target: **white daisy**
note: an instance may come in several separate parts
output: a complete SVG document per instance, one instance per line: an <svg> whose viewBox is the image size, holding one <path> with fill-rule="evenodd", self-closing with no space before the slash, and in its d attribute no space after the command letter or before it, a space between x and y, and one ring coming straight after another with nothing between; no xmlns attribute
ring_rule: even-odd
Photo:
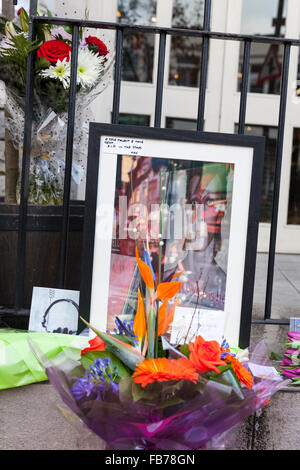
<svg viewBox="0 0 300 470"><path fill-rule="evenodd" d="M89 88L93 86L98 81L101 65L101 63L98 54L93 53L88 49L79 49L78 59L77 80L77 84L82 86L83 88L87 87Z"/></svg>
<svg viewBox="0 0 300 470"><path fill-rule="evenodd" d="M70 62L67 61L67 57L61 61L59 59L56 64L40 72L40 75L45 78L55 79L61 81L64 88L68 89L70 85Z"/></svg>

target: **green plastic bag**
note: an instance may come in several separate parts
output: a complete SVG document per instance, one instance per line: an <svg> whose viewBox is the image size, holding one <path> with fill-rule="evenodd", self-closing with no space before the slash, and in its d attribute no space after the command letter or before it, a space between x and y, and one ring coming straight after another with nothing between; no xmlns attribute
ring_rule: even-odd
<svg viewBox="0 0 300 470"><path fill-rule="evenodd" d="M8 329L0 329L0 390L14 387L18 387L37 382L46 381L48 379L44 369L39 363L31 349L28 340L30 338L48 359L52 359L64 351L71 357L76 360L80 358L80 353L82 349L88 346L89 337L54 333L39 333Z"/></svg>

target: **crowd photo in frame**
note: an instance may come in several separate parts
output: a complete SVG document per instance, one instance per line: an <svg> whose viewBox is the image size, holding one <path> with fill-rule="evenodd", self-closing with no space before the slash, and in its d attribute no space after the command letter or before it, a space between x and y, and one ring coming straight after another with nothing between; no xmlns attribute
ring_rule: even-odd
<svg viewBox="0 0 300 470"><path fill-rule="evenodd" d="M142 284L136 261L136 252L143 258L149 256L156 280L165 281L176 277L182 284L174 309L174 319L167 336L171 344L183 344L200 334L207 340L221 341L224 337L233 346L248 347L250 336L260 203L264 155L264 137L187 131L92 123L90 127L88 158L83 256L79 311L81 316L101 331L114 330L116 316L128 324L133 322L138 300L137 290Z"/></svg>

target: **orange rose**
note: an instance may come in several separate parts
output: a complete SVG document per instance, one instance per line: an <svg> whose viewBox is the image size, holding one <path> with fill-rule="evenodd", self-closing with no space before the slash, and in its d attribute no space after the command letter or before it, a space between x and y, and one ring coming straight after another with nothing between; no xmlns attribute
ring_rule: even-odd
<svg viewBox="0 0 300 470"><path fill-rule="evenodd" d="M221 349L219 343L216 341L206 341L200 336L198 336L195 341L189 344L189 348L190 354L189 359L198 371L204 373L212 370L217 373L221 371L215 366L220 365L227 365L221 358Z"/></svg>

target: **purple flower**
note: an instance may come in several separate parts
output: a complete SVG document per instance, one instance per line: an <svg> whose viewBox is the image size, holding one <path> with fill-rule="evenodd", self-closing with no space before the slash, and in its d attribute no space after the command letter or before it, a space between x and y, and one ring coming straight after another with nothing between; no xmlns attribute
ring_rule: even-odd
<svg viewBox="0 0 300 470"><path fill-rule="evenodd" d="M291 354L289 355L297 354L298 349L292 348L288 349L285 351L285 354Z"/></svg>
<svg viewBox="0 0 300 470"><path fill-rule="evenodd" d="M226 349L230 349L229 343L227 341L224 337L222 339L221 348ZM226 351L221 354L221 359L224 360L227 355L230 355L234 357L236 356L235 354L231 352L226 352Z"/></svg>
<svg viewBox="0 0 300 470"><path fill-rule="evenodd" d="M14 48L14 44L8 39L5 37L1 40L0 45L0 52L5 50Z"/></svg>
<svg viewBox="0 0 300 470"><path fill-rule="evenodd" d="M222 337L222 342L221 347L224 349L229 349L229 347L230 347L228 342L227 342L226 338Z"/></svg>
<svg viewBox="0 0 300 470"><path fill-rule="evenodd" d="M112 389L113 393L118 394L119 390L119 384L116 383L112 381L113 382L110 382Z"/></svg>
<svg viewBox="0 0 300 470"><path fill-rule="evenodd" d="M118 332L121 336L124 332L127 336L135 338L135 335L132 330L133 326L133 322L129 323L129 325L126 321L122 322L117 316L115 319L116 326L118 327Z"/></svg>
<svg viewBox="0 0 300 470"><path fill-rule="evenodd" d="M80 400L81 398L88 397L91 395L94 389L94 384L89 381L87 373L83 378L78 379L71 389L73 395L76 400Z"/></svg>
<svg viewBox="0 0 300 470"><path fill-rule="evenodd" d="M293 363L292 359L289 358L285 356L282 359L282 361L280 365L281 366L288 366L293 364Z"/></svg>
<svg viewBox="0 0 300 470"><path fill-rule="evenodd" d="M287 335L289 336L289 338L296 340L300 340L300 333L298 332L289 331L288 333L287 331Z"/></svg>
<svg viewBox="0 0 300 470"><path fill-rule="evenodd" d="M57 38L61 37L62 39L72 41L72 35L65 30L62 26L61 26L51 29L51 35L54 39Z"/></svg>
<svg viewBox="0 0 300 470"><path fill-rule="evenodd" d="M300 367L293 369L284 369L282 372L282 374L291 379L294 378L300 377Z"/></svg>
<svg viewBox="0 0 300 470"><path fill-rule="evenodd" d="M119 386L117 382L119 377L116 365L111 368L110 358L106 357L102 358L98 357L90 367L89 371L85 373L84 377L78 379L71 389L73 395L76 400L90 397L100 401L102 400L102 392L107 391L111 387L113 393L117 394L119 391Z"/></svg>

